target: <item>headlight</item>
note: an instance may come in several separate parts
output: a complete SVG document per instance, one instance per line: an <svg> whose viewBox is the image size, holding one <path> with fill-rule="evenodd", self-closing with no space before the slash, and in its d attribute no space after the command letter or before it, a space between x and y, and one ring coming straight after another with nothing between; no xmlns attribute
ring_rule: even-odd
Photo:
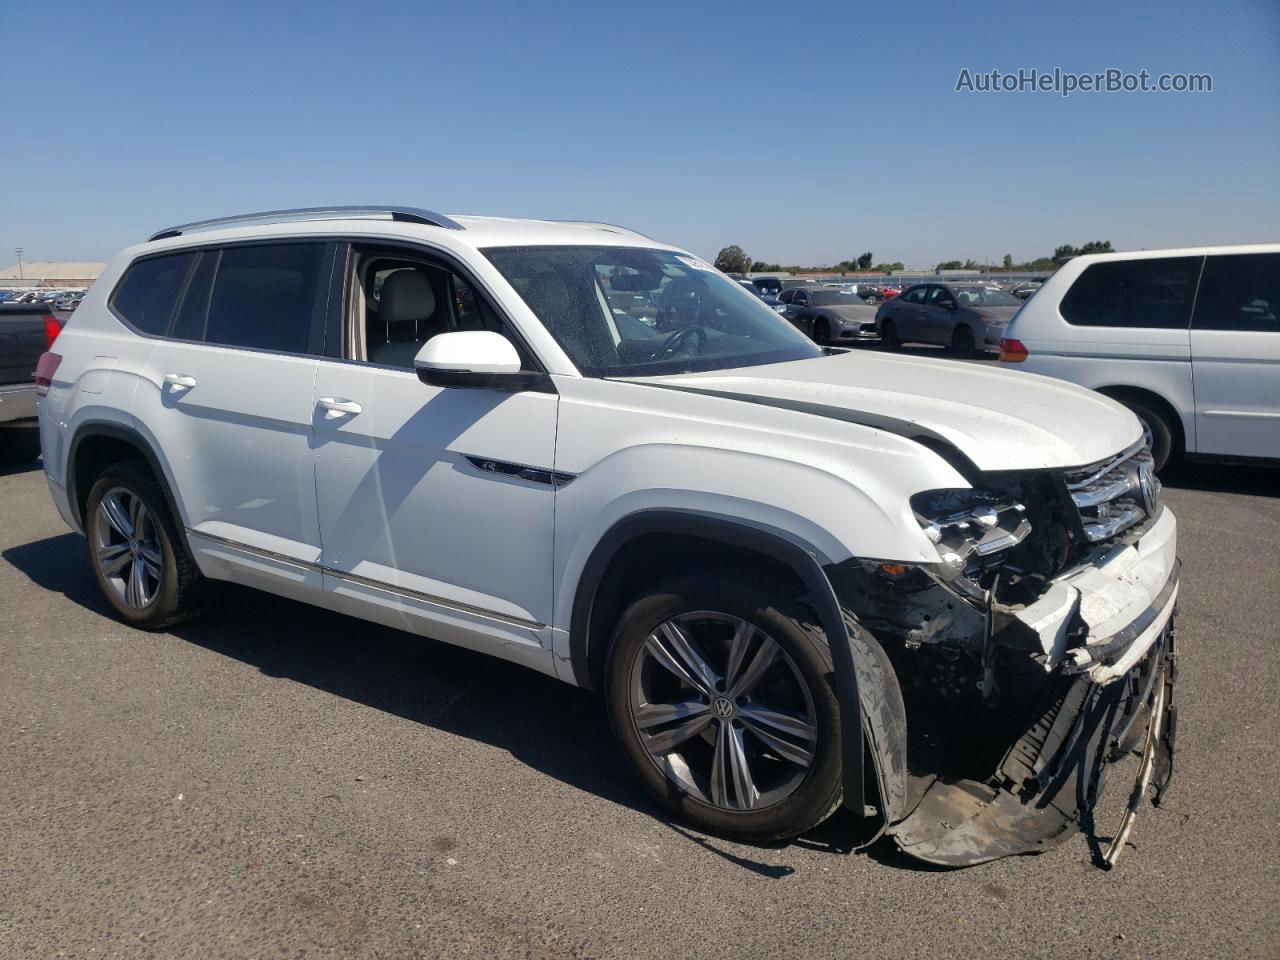
<svg viewBox="0 0 1280 960"><path fill-rule="evenodd" d="M913 511L925 534L936 547L944 565L956 574L975 575L999 554L1021 543L1031 532L1031 523L1026 517L1025 505L992 492L974 489L943 489L918 493L910 499Z"/></svg>
<svg viewBox="0 0 1280 960"><path fill-rule="evenodd" d="M780 314L784 314L786 310L786 306L781 304L773 306L774 311Z"/></svg>

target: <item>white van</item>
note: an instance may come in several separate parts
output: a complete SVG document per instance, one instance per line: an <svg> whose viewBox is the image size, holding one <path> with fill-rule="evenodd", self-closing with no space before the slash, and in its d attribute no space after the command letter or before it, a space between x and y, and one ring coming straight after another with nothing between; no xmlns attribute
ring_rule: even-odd
<svg viewBox="0 0 1280 960"><path fill-rule="evenodd" d="M1079 256L1061 267L1013 318L1002 344L1000 362L1093 388L1124 403L1137 414L1149 435L1157 468L1181 454L1215 457L1280 458L1280 243Z"/></svg>

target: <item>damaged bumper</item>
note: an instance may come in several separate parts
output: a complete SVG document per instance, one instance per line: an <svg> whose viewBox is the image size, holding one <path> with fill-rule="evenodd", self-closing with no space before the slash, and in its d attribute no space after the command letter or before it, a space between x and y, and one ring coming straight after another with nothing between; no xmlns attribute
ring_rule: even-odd
<svg viewBox="0 0 1280 960"><path fill-rule="evenodd" d="M1180 578L1174 514L1162 508L1152 521L1126 539L1101 547L1083 564L1051 580L1031 604L1005 606L986 594L985 603L957 593L936 577L926 586L898 584L896 599L872 577L846 579L842 600L861 604L862 613L892 657L905 704L906 738L901 784L881 780L888 833L907 855L931 863L959 868L1011 855L1044 852L1079 828L1091 839L1098 864L1113 865L1149 785L1154 782L1157 805L1172 775L1177 716L1172 693L1176 679L1175 612ZM1137 754L1142 757L1127 813L1111 849L1103 852L1093 838L1093 812L1112 762ZM865 723L877 713L860 678Z"/></svg>
<svg viewBox="0 0 1280 960"><path fill-rule="evenodd" d="M1172 512L1164 508L1152 527L1135 543L1118 545L1093 563L1056 579L1037 602L1011 613L1016 620L1037 634L1049 670L1061 665L1067 673L1087 673L1095 683L1108 683L1126 674L1151 647L1172 616L1178 593L1179 565L1176 556L1176 519ZM1072 637L1086 629L1085 643L1072 646Z"/></svg>

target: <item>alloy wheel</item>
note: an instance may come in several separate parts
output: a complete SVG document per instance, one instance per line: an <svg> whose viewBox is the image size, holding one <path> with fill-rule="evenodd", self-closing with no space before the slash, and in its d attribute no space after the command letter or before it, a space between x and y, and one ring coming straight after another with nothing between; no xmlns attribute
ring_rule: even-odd
<svg viewBox="0 0 1280 960"><path fill-rule="evenodd" d="M818 742L816 712L809 688L795 662L777 641L748 621L724 613L701 611L678 615L659 624L646 638L632 664L629 682L630 713L640 740L654 765L677 787L701 801L729 811L759 810L781 802L799 787L815 760Z"/></svg>
<svg viewBox="0 0 1280 960"><path fill-rule="evenodd" d="M133 609L143 609L152 602L160 588L163 570L162 553L159 543L156 522L140 498L126 487L112 487L100 500L93 523L94 555L104 581L122 604Z"/></svg>

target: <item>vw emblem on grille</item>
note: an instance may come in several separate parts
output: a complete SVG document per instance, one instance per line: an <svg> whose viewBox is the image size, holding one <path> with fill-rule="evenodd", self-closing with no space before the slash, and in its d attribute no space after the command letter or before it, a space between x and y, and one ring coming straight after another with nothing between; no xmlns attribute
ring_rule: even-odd
<svg viewBox="0 0 1280 960"><path fill-rule="evenodd" d="M733 702L725 697L716 697L712 703L712 710L716 716L722 719L727 719L733 716L735 709Z"/></svg>
<svg viewBox="0 0 1280 960"><path fill-rule="evenodd" d="M1144 462L1139 465L1139 488L1144 509L1148 516L1154 516L1158 505L1159 493L1159 483L1156 479L1151 464Z"/></svg>

